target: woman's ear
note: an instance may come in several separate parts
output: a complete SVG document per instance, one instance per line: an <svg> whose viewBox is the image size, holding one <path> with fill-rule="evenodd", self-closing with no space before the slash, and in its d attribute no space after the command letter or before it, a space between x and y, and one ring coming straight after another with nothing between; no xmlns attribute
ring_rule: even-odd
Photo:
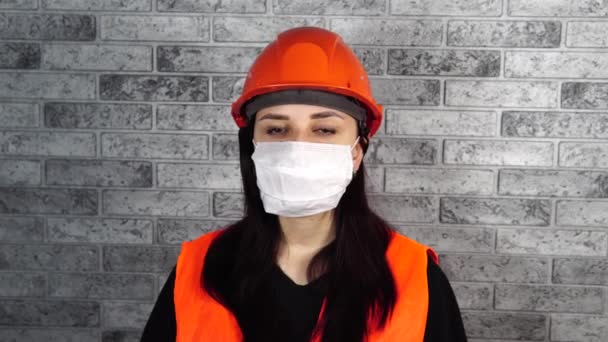
<svg viewBox="0 0 608 342"><path fill-rule="evenodd" d="M352 155L353 163L353 171L358 171L359 168L364 155L363 150L363 148L360 143L357 143L353 149Z"/></svg>

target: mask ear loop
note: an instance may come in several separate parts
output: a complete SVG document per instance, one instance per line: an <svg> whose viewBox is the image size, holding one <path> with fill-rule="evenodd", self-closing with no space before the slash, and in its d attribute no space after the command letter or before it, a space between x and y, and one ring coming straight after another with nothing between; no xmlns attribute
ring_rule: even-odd
<svg viewBox="0 0 608 342"><path fill-rule="evenodd" d="M352 152L352 150L357 144L359 140L360 136L357 136L357 138L353 144L352 144L350 149Z"/></svg>
<svg viewBox="0 0 608 342"><path fill-rule="evenodd" d="M350 151L351 150L352 152L352 150L357 144L359 140L360 136L357 136L357 138L354 143L351 147ZM354 169L352 174L353 178L354 178L357 172L356 169L355 171Z"/></svg>

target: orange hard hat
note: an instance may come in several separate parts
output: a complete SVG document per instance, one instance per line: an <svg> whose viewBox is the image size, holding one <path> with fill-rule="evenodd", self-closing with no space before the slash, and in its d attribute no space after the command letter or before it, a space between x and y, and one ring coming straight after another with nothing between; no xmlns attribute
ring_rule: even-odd
<svg viewBox="0 0 608 342"><path fill-rule="evenodd" d="M369 79L363 66L355 54L336 33L318 27L300 27L285 31L279 34L276 40L272 42L264 49L251 66L244 84L242 94L232 105L232 115L238 127L245 127L248 119L243 107L256 96L287 90L308 89L343 95L353 100L365 109L365 122L368 132L368 137L373 136L379 128L382 120L383 112L382 106L376 103L372 95Z"/></svg>

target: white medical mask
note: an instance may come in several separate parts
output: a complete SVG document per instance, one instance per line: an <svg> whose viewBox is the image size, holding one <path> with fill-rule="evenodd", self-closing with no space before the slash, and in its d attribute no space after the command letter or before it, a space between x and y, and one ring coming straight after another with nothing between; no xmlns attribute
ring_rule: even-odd
<svg viewBox="0 0 608 342"><path fill-rule="evenodd" d="M252 158L255 165L258 186L265 211L277 215L291 217L298 217L316 214L335 208L351 180L353 175L353 163L351 151L358 142L358 138L352 146L339 144L317 143L298 141L268 142L254 142L255 148Z"/></svg>

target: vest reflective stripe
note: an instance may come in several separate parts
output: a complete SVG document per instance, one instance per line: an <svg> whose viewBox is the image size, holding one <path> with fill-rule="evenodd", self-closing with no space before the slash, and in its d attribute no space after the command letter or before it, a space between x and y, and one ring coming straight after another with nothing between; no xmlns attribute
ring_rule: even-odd
<svg viewBox="0 0 608 342"><path fill-rule="evenodd" d="M200 285L200 278L206 253L212 241L223 230L217 230L203 235L192 241L184 242L177 263L174 293L174 299L177 327L176 342L212 341L225 342L241 342L243 337L236 319L231 312L211 297ZM397 233L393 236L386 252L387 261L395 279L398 295L393 314L383 329L371 331L367 342L423 342L428 310L427 257L428 252L437 263L438 258L435 252L428 247ZM318 319L324 314L325 304L324 299ZM312 341L320 342L320 335Z"/></svg>

